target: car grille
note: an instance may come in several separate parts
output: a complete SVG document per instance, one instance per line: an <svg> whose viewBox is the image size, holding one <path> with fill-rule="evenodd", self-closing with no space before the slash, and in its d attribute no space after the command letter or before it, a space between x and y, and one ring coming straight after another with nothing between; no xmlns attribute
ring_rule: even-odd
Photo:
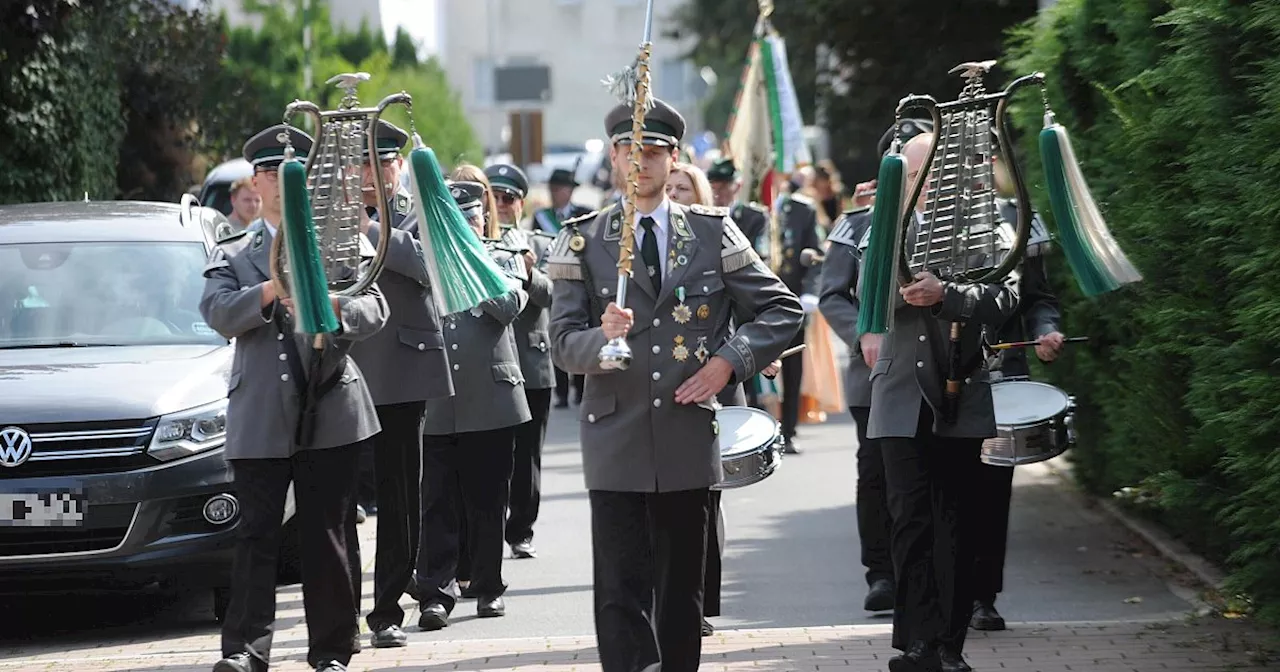
<svg viewBox="0 0 1280 672"><path fill-rule="evenodd" d="M109 550L119 545L124 539L133 520L138 503L94 505L90 502L86 512L84 525L80 527L0 527L0 558L19 556L77 553Z"/></svg>
<svg viewBox="0 0 1280 672"><path fill-rule="evenodd" d="M157 461L147 455L146 450L159 419L99 422L55 423L18 425L30 435L32 442L32 454L26 462L16 467L0 467L0 479L85 475L121 472L156 465Z"/></svg>

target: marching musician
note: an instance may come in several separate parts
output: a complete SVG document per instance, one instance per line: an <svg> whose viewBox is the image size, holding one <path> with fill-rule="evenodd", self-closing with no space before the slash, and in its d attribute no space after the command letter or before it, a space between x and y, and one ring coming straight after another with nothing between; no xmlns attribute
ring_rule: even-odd
<svg viewBox="0 0 1280 672"><path fill-rule="evenodd" d="M591 217L567 222L548 256L548 270L555 282L551 327L554 360L566 371L588 376L580 413L585 478L592 513L595 619L601 663L605 672L656 670L683 672L699 668L709 491L722 477L713 400L729 384L750 378L779 355L800 328L802 310L796 297L767 269L723 209L674 204L664 196L665 183L685 129L684 117L663 101L656 100L643 125L643 153L636 179L635 265L625 308L613 303L624 208L610 207ZM614 174L628 174L633 108L620 104L605 119ZM603 370L599 360L601 348L612 338L626 336L634 358L625 370ZM730 312L745 317L736 334L728 336Z"/></svg>
<svg viewBox="0 0 1280 672"><path fill-rule="evenodd" d="M779 217L782 259L778 261L778 275L792 292L799 297L806 313L816 310L818 303L816 293L820 267L806 267L800 263L801 252L806 249L820 249L820 242L816 205L811 199L797 192L779 195L780 207ZM783 383L780 418L786 454L800 454L794 439L799 419L802 391L804 356L792 356L783 361L781 374ZM795 336L789 347L799 346L805 342L805 332L802 328Z"/></svg>
<svg viewBox="0 0 1280 672"><path fill-rule="evenodd" d="M551 280L539 266L554 236L539 230L530 231L517 227L521 215L519 207L527 193L527 181L522 170L508 164L496 164L488 168L491 184L515 189L519 197L510 211L499 205L499 212L514 215L500 219L501 245L522 252L528 274L522 281L530 300L513 324L525 384L525 393L532 419L515 429L515 457L511 480L509 510L504 533L515 559L527 559L537 557L532 540L540 503L541 456L546 434L552 390L556 383L550 352L549 319L552 291Z"/></svg>
<svg viewBox="0 0 1280 672"><path fill-rule="evenodd" d="M309 633L308 663L318 671L345 671L357 639L357 603L346 549L348 524L353 513L359 452L381 428L363 375L348 354L353 343L376 334L387 322L389 309L375 284L356 297L332 297L332 304L341 326L337 334L325 336L323 350L314 351L312 337L294 333L291 300L278 298L270 273L272 241L281 227L281 192L277 177L287 138L302 158L310 151L313 140L297 128L278 124L255 135L244 145L243 156L255 167L254 183L263 198L261 216L242 234L218 245L205 269L206 284L199 308L206 323L236 344L229 384L228 434L225 449L241 508L234 559L231 599L222 630L222 658L214 672L261 672L268 668L273 632L277 564L287 489L293 483L301 538L304 606ZM307 379L309 370L319 372L319 382Z"/></svg>
<svg viewBox="0 0 1280 672"><path fill-rule="evenodd" d="M365 150L364 194L368 215L360 226L375 246L386 230L388 252L379 283L391 312L386 328L352 348L352 356L363 372L375 404L382 430L373 440L377 506L377 538L374 574L374 606L365 619L371 629L371 645L377 648L404 646L407 642L399 599L411 586L419 542L419 475L422 463L424 414L427 399L449 397L454 393L441 326L418 239L418 219L411 195L400 185L405 163L401 154L409 139L408 132L380 119L375 136L378 154L372 161ZM376 169L391 193L382 195L391 225L378 223Z"/></svg>
<svg viewBox="0 0 1280 672"><path fill-rule="evenodd" d="M421 540L416 568L416 581L421 613L419 625L423 630L437 630L449 626L449 617L456 604L460 519L464 517L471 564L470 588L477 598L477 615L482 618L505 616L504 594L507 587L502 577L505 514L508 502L516 427L531 420L512 324L528 302L528 293L516 285L515 276L528 277L521 257L494 247L495 240L486 243L498 264L512 269L513 287L507 293L467 311L445 316L443 333L456 395L427 400L421 490ZM455 200L465 205L464 214L479 208L484 185L454 182L449 187ZM484 232L469 218L479 237Z"/></svg>
<svg viewBox="0 0 1280 672"><path fill-rule="evenodd" d="M579 185L573 170L558 168L553 170L548 180L548 188L551 200L551 207L537 210L532 217L531 228L552 234L558 234L563 221L583 216L592 212L590 208L576 204L572 200L573 193Z"/></svg>
<svg viewBox="0 0 1280 672"><path fill-rule="evenodd" d="M970 626L977 630L996 631L1005 630L1005 621L995 607L996 596L1002 591L1014 468L984 464L978 464L974 491L976 495L975 509L984 512L982 523L970 526L974 556L974 604ZM1045 363L1054 361L1065 343L1061 332L1059 303L1048 283L1045 258L1050 246L1050 236L1039 216L1033 212L1030 235L1020 267L1019 300L1016 313L998 330L998 342L1037 341L1036 356ZM1013 238L1018 206L1012 180L1003 161L993 155L995 184L999 193L1009 197L996 200L1001 218L1001 233L1011 242ZM992 379L1031 376L1026 353L1022 348L1001 350L992 367Z"/></svg>
<svg viewBox="0 0 1280 672"><path fill-rule="evenodd" d="M857 329L860 301L857 295L859 265L861 261L860 245L870 228L871 208L863 207L847 211L838 221L827 239L830 244L822 265L820 285L820 310L834 331L848 346L850 353L844 387L857 435L857 467L856 504L861 556L868 588L863 608L874 613L894 609L894 577L890 541L891 525L886 492L884 465L879 442L867 437L871 403L870 372L875 362L870 353L861 350ZM926 130L918 120L903 119L885 132L879 147L882 155L888 152L890 142L897 133L906 140Z"/></svg>
<svg viewBox="0 0 1280 672"><path fill-rule="evenodd" d="M866 361L874 362L870 374L872 396L867 437L880 442L892 525L891 543L896 587L892 646L903 652L888 663L893 672L968 672L962 653L972 608L970 538L961 532L971 511L971 496L983 438L995 436L995 420L988 373L980 352L983 328L997 328L1013 315L1017 304L1016 281L988 285L943 282L928 271L916 274L914 282L898 290L902 301L896 303L893 329L887 334L861 334L858 343ZM942 383L947 373L950 323L962 321L961 361L977 361L964 376L954 424L941 419ZM925 169L933 133L914 136L903 148L909 184ZM907 231L909 241L920 225L928 185L915 205L915 224Z"/></svg>

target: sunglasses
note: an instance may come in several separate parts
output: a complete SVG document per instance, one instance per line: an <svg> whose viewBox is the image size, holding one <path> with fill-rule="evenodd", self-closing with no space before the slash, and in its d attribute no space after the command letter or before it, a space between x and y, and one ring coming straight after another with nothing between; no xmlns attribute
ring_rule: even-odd
<svg viewBox="0 0 1280 672"><path fill-rule="evenodd" d="M521 199L509 193L500 191L495 191L494 195L496 202L506 205L513 204Z"/></svg>

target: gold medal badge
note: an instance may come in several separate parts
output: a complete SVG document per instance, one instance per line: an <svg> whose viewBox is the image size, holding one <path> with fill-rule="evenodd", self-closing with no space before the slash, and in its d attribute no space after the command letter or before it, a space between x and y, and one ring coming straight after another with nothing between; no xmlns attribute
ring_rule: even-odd
<svg viewBox="0 0 1280 672"><path fill-rule="evenodd" d="M699 307L697 311L697 315L700 320L705 320L709 318L710 312L710 308L708 304L704 304Z"/></svg>
<svg viewBox="0 0 1280 672"><path fill-rule="evenodd" d="M586 242L584 237L580 234L574 234L569 241L569 249L574 252L580 252L585 248Z"/></svg>
<svg viewBox="0 0 1280 672"><path fill-rule="evenodd" d="M672 350L673 359L679 362L686 362L689 356L689 350L684 344L684 336L677 336L673 339L675 344Z"/></svg>

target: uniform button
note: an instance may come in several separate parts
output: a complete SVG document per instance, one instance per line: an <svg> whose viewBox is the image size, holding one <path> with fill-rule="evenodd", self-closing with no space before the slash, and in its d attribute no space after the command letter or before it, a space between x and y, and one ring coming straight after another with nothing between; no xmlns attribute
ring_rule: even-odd
<svg viewBox="0 0 1280 672"><path fill-rule="evenodd" d="M286 382L290 379L288 374L281 374L281 380Z"/></svg>
<svg viewBox="0 0 1280 672"><path fill-rule="evenodd" d="M594 423L596 420L596 416L593 414L588 414L587 419L589 423Z"/></svg>
<svg viewBox="0 0 1280 672"><path fill-rule="evenodd" d="M457 371L460 368L458 364L453 364L453 370Z"/></svg>
<svg viewBox="0 0 1280 672"><path fill-rule="evenodd" d="M656 317L653 321L653 326L655 327L659 327L660 325L660 320Z"/></svg>
<svg viewBox="0 0 1280 672"><path fill-rule="evenodd" d="M282 352L279 356L280 361L287 361L287 354L283 353Z"/></svg>
<svg viewBox="0 0 1280 672"><path fill-rule="evenodd" d="M423 343L419 343L417 347L418 351L424 351L425 349L425 344Z"/></svg>
<svg viewBox="0 0 1280 672"><path fill-rule="evenodd" d="M450 323L450 329L452 330L456 329L456 324L454 323Z"/></svg>
<svg viewBox="0 0 1280 672"><path fill-rule="evenodd" d="M919 335L918 339L921 343L922 342L926 341L926 336L922 334L923 335Z"/></svg>
<svg viewBox="0 0 1280 672"><path fill-rule="evenodd" d="M661 400L659 399L654 399L653 401L653 405L656 409L657 408L661 406Z"/></svg>
<svg viewBox="0 0 1280 672"><path fill-rule="evenodd" d="M451 344L451 349L456 351L458 348L458 344L454 343L456 344Z"/></svg>
<svg viewBox="0 0 1280 672"><path fill-rule="evenodd" d="M964 382L967 384L968 384L971 382L971 378L966 378Z"/></svg>
<svg viewBox="0 0 1280 672"><path fill-rule="evenodd" d="M242 290L246 290L250 288L246 285L242 285L240 289Z"/></svg>
<svg viewBox="0 0 1280 672"><path fill-rule="evenodd" d="M652 353L656 355L661 353L660 352L660 346L656 345L652 347Z"/></svg>
<svg viewBox="0 0 1280 672"><path fill-rule="evenodd" d="M284 336L283 333L278 333L277 336L277 340L279 341L283 340Z"/></svg>
<svg viewBox="0 0 1280 672"><path fill-rule="evenodd" d="M546 343L540 343L539 346L540 351L544 352L548 349Z"/></svg>
<svg viewBox="0 0 1280 672"><path fill-rule="evenodd" d="M922 361L917 361L916 365L918 369L919 368L923 368L924 365Z"/></svg>
<svg viewBox="0 0 1280 672"><path fill-rule="evenodd" d="M704 285L703 288L702 287L704 293L709 292L709 287Z"/></svg>
<svg viewBox="0 0 1280 672"><path fill-rule="evenodd" d="M600 291L601 295L603 295L607 296L610 292L609 288L607 287L602 287Z"/></svg>
<svg viewBox="0 0 1280 672"><path fill-rule="evenodd" d="M652 378L655 382L656 381L660 380L661 376L662 375L658 372L656 371L652 373Z"/></svg>

